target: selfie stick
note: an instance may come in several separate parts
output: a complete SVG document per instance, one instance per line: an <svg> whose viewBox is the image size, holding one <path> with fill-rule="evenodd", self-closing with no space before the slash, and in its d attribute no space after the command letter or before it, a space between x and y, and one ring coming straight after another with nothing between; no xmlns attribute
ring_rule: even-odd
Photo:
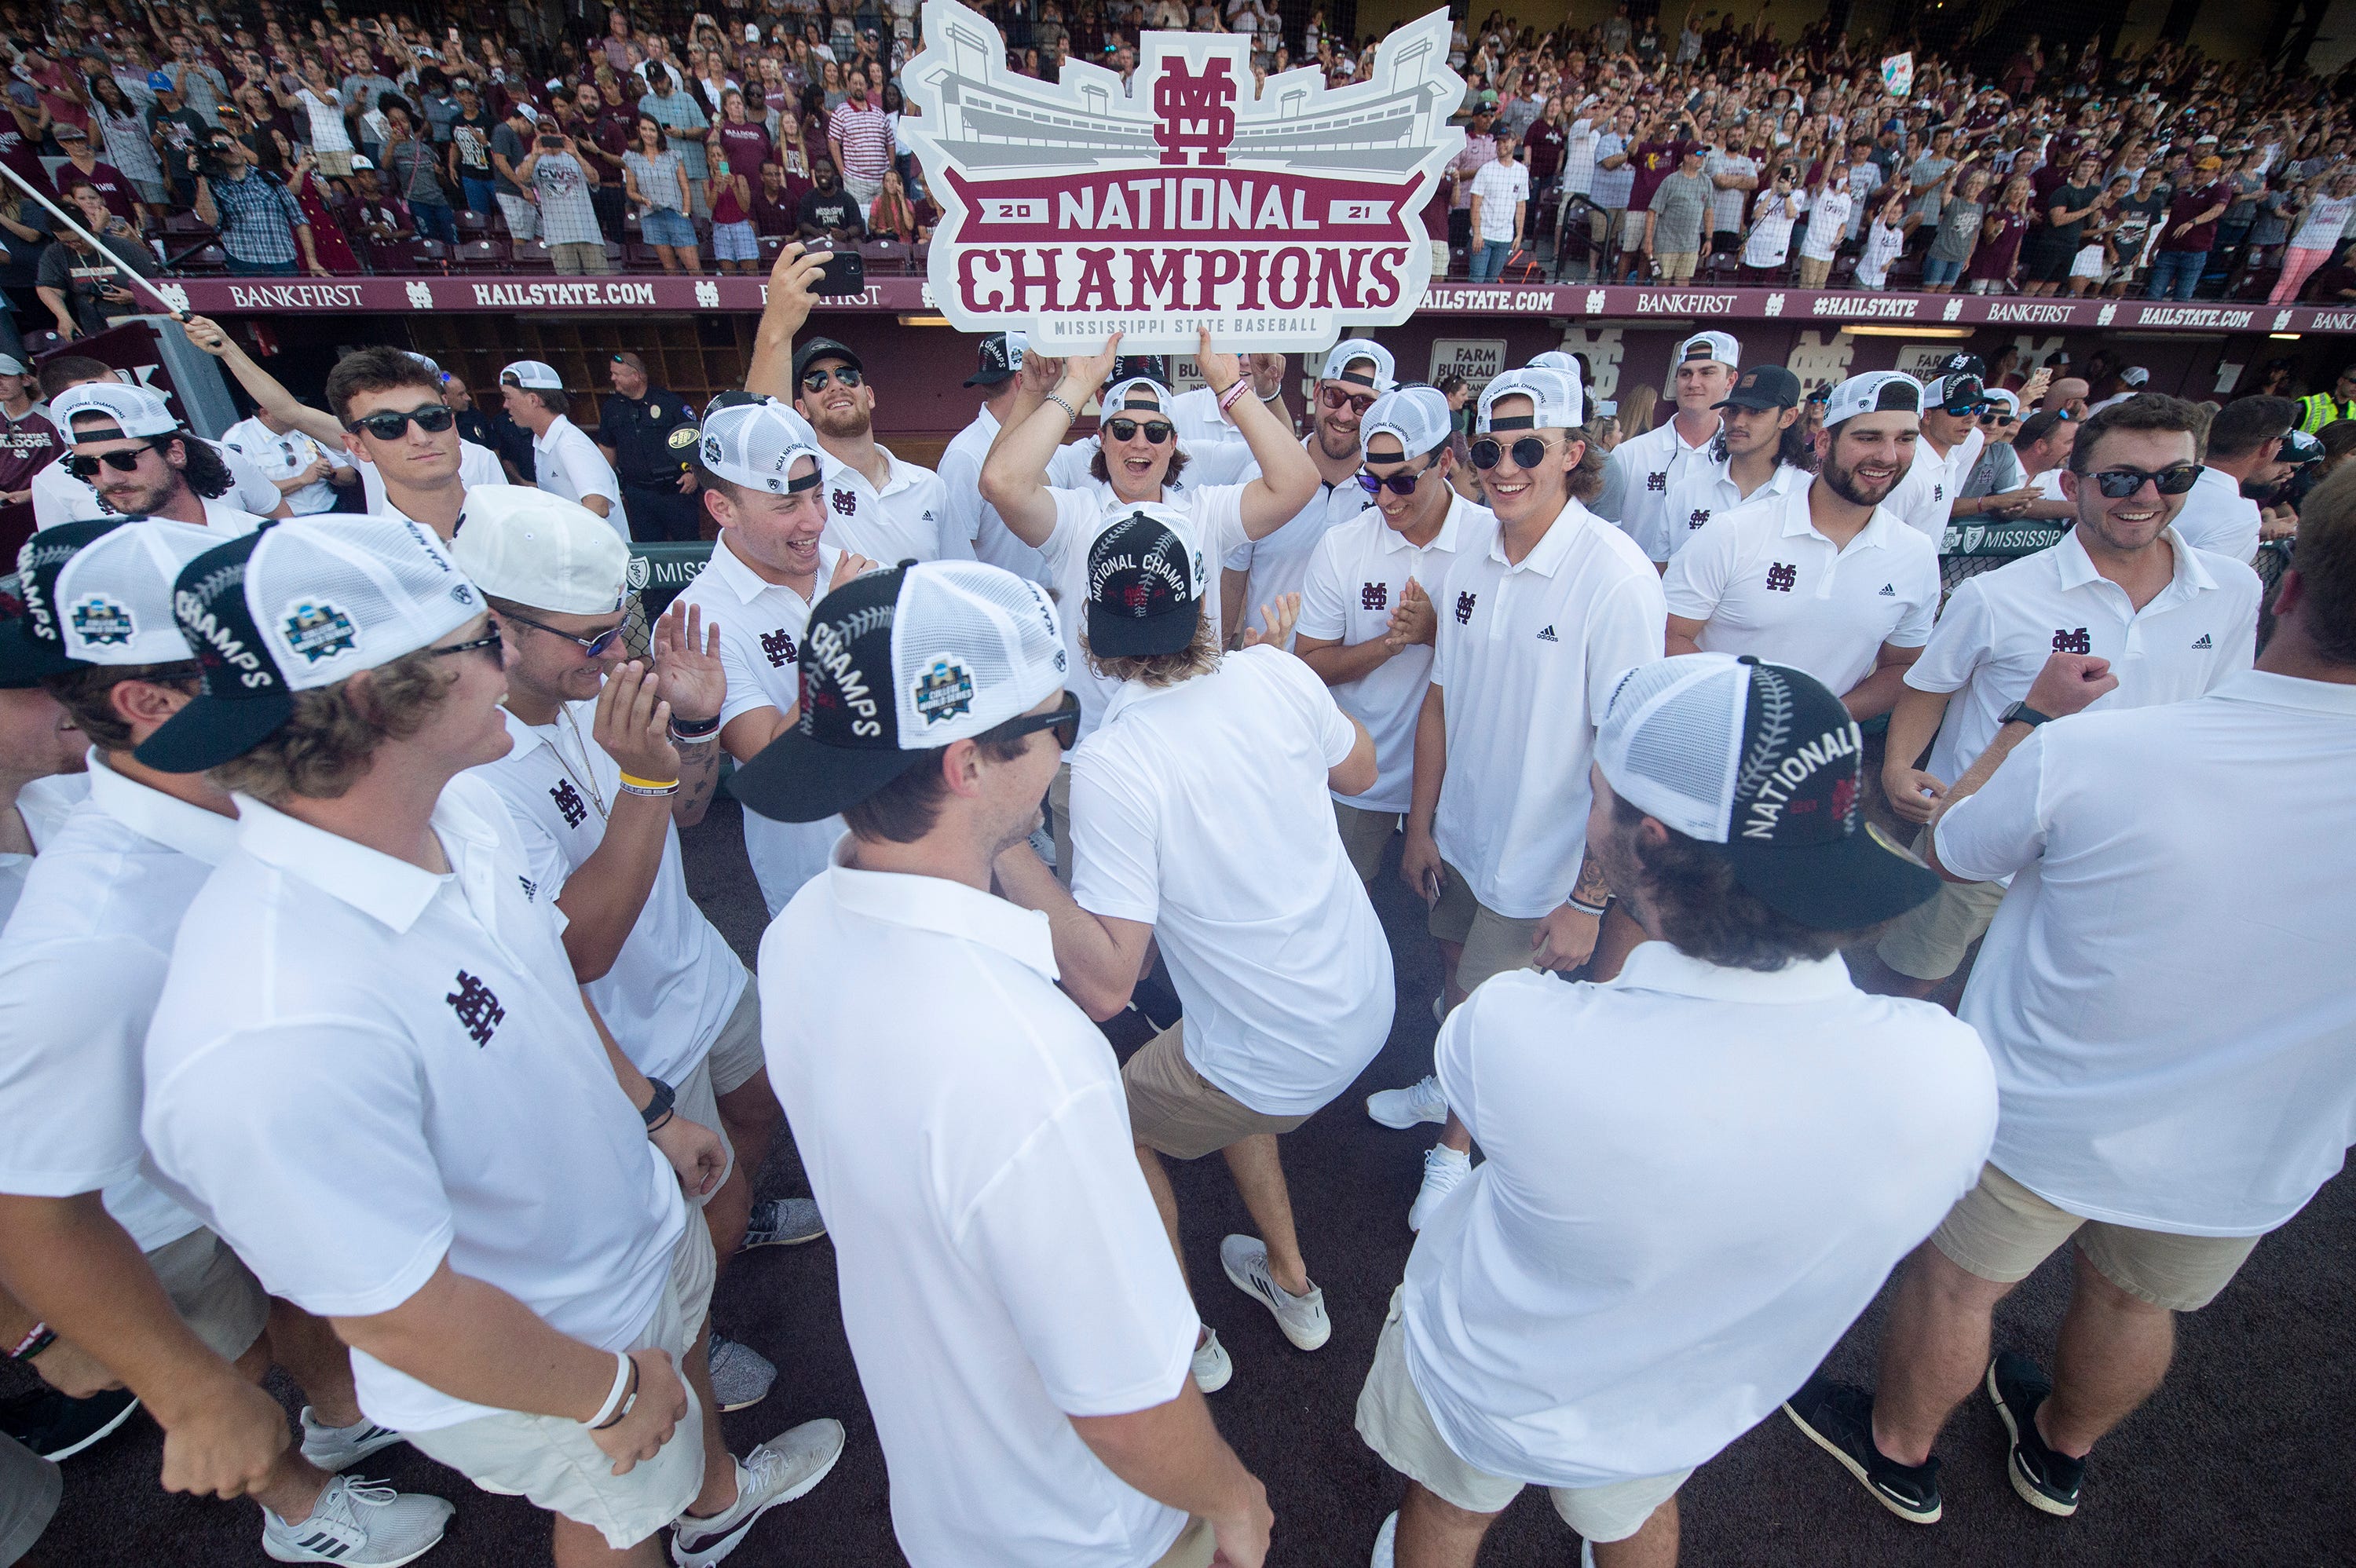
<svg viewBox="0 0 2356 1568"><path fill-rule="evenodd" d="M90 245L102 256L108 254L107 248L78 221L68 214L54 201L40 192L14 168L0 162L0 174L42 207L68 229ZM183 323L190 319L188 312L165 296L155 286L134 269L124 265L120 270L131 283L155 300L165 315Z"/></svg>

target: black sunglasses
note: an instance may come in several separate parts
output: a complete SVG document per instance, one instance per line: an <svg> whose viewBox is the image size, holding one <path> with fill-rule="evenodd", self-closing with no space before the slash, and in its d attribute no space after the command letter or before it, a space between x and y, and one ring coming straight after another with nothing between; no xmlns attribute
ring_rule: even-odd
<svg viewBox="0 0 2356 1568"><path fill-rule="evenodd" d="M1003 739L1012 739L1044 730L1053 731L1060 750L1068 752L1076 745L1081 714L1079 699L1075 693L1066 690L1057 708L1045 712L1021 716L996 726L993 734Z"/></svg>
<svg viewBox="0 0 2356 1568"><path fill-rule="evenodd" d="M1141 431L1150 444L1159 445L1170 441L1174 430L1171 423L1160 420L1141 421L1124 417L1115 417L1105 421L1105 428L1116 441L1125 442L1134 439Z"/></svg>
<svg viewBox="0 0 2356 1568"><path fill-rule="evenodd" d="M1412 496L1417 492L1421 479L1433 471L1433 465L1429 465L1411 474L1403 470L1381 476L1362 470L1357 476L1359 485L1370 497L1378 496L1382 490L1387 489L1394 495L1404 497Z"/></svg>
<svg viewBox="0 0 2356 1568"><path fill-rule="evenodd" d="M500 613L503 620L516 622L573 643L583 649L584 656L591 658L601 656L621 636L624 627L620 622L590 637L584 637L566 632L510 610Z"/></svg>
<svg viewBox="0 0 2356 1568"><path fill-rule="evenodd" d="M2095 472L2091 475L2104 496L2115 499L2129 497L2137 493L2148 479L2162 496L2184 495L2197 483L2201 469L2196 464L2179 464L2153 473L2126 467Z"/></svg>
<svg viewBox="0 0 2356 1568"><path fill-rule="evenodd" d="M480 650L485 651L495 665L504 666L503 653L504 644L499 629L494 624L484 636L451 645L433 648L429 650L434 656L450 656Z"/></svg>
<svg viewBox="0 0 2356 1568"><path fill-rule="evenodd" d="M1484 438L1472 443L1468 453L1474 467L1484 472L1496 466L1503 455L1509 452L1516 467L1526 470L1537 468L1555 443L1534 436L1517 438L1507 449L1492 438Z"/></svg>
<svg viewBox="0 0 2356 1568"><path fill-rule="evenodd" d="M805 373L801 379L801 386L806 392L815 394L825 389L830 379L848 388L856 388L862 384L862 377L859 369L846 366L838 366L830 368L819 368Z"/></svg>
<svg viewBox="0 0 2356 1568"><path fill-rule="evenodd" d="M70 454L62 461L67 472L76 478L87 481L100 474L102 465L124 473L135 471L145 453L155 450L151 443L130 449L113 451L95 455Z"/></svg>
<svg viewBox="0 0 2356 1568"><path fill-rule="evenodd" d="M372 414L347 422L347 430L389 442L402 439L409 423L413 421L422 431L432 433L446 432L455 425L455 412L445 405L435 404L407 411L389 411Z"/></svg>
<svg viewBox="0 0 2356 1568"><path fill-rule="evenodd" d="M1347 405L1355 414L1364 415L1377 399L1373 395L1351 393L1338 387L1329 385L1320 388L1320 400L1328 410L1338 411Z"/></svg>

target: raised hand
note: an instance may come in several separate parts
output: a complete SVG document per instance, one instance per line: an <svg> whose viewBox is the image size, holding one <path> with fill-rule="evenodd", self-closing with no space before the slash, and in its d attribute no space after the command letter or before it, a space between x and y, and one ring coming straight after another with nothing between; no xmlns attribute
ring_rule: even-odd
<svg viewBox="0 0 2356 1568"><path fill-rule="evenodd" d="M867 572L877 569L877 562L846 550L841 556L828 584L828 592L831 592Z"/></svg>
<svg viewBox="0 0 2356 1568"><path fill-rule="evenodd" d="M1215 392L1225 393L1243 373L1237 355L1214 350L1207 327L1198 333L1198 347L1195 357L1199 372Z"/></svg>
<svg viewBox="0 0 2356 1568"><path fill-rule="evenodd" d="M1062 362L1062 380L1085 391L1087 396L1093 397L1103 388L1118 358L1121 335L1114 334L1100 351L1093 355L1071 355ZM1026 367L1030 358L1026 353Z"/></svg>
<svg viewBox="0 0 2356 1568"><path fill-rule="evenodd" d="M1290 640L1300 613L1302 596L1297 592L1280 594L1273 603L1260 606L1259 614L1264 629L1247 627L1242 634L1238 646L1250 647L1266 643L1283 648Z"/></svg>
<svg viewBox="0 0 2356 1568"><path fill-rule="evenodd" d="M673 716L692 724L718 717L725 701L726 679L720 657L721 637L718 624L704 627L700 605L675 602L658 623L651 641L658 694L669 704Z"/></svg>
<svg viewBox="0 0 2356 1568"><path fill-rule="evenodd" d="M679 778L680 758L669 736L671 705L659 699L658 677L644 664L634 659L617 667L607 677L597 697L593 732L596 742L618 763L623 773L657 783Z"/></svg>
<svg viewBox="0 0 2356 1568"><path fill-rule="evenodd" d="M1266 400L1282 390L1288 357L1281 354L1256 353L1247 357L1244 361L1246 373L1251 377L1254 394Z"/></svg>
<svg viewBox="0 0 2356 1568"><path fill-rule="evenodd" d="M208 354L217 357L224 356L230 343L224 330L211 319L201 315L189 315L181 324L184 332L192 343Z"/></svg>
<svg viewBox="0 0 2356 1568"><path fill-rule="evenodd" d="M770 308L781 315L789 333L798 335L816 304L815 285L824 271L824 261L808 254L798 241L783 246L768 277Z"/></svg>

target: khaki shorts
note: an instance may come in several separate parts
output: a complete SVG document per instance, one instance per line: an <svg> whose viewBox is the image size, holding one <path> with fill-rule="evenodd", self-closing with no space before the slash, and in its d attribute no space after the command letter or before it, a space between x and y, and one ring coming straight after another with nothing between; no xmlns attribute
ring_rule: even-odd
<svg viewBox="0 0 2356 1568"><path fill-rule="evenodd" d="M1427 927L1436 939L1462 948L1456 968L1456 986L1468 994L1484 980L1495 975L1530 967L1540 921L1503 916L1479 902L1470 889L1469 880L1457 868L1443 861L1443 886L1440 899L1430 911Z"/></svg>
<svg viewBox="0 0 2356 1568"><path fill-rule="evenodd" d="M269 1317L269 1296L242 1261L211 1231L200 1228L145 1255L187 1327L224 1360L233 1362L261 1339Z"/></svg>
<svg viewBox="0 0 2356 1568"><path fill-rule="evenodd" d="M485 1491L523 1497L537 1506L597 1530L617 1552L649 1538L680 1515L702 1488L704 1463L701 1420L695 1394L681 1373L689 1404L670 1440L654 1456L618 1477L583 1423L563 1418L505 1411L451 1426L405 1435L414 1448L467 1476ZM631 1341L630 1349L661 1347L680 1362L702 1329L716 1268L708 1226L691 1221L675 1250L668 1288L646 1328Z"/></svg>
<svg viewBox="0 0 2356 1568"><path fill-rule="evenodd" d="M690 1205L702 1210L726 1183L735 1166L735 1154L720 1118L712 1078L711 1058L705 1058L675 1086L674 1115L711 1128L720 1138L726 1152L722 1171L709 1192L701 1195L684 1194Z"/></svg>
<svg viewBox="0 0 2356 1568"><path fill-rule="evenodd" d="M1373 812L1336 801L1333 803L1340 836L1349 860L1363 881L1371 883L1377 875L1383 854L1399 825L1401 816L1396 812Z"/></svg>
<svg viewBox="0 0 2356 1568"><path fill-rule="evenodd" d="M1656 252L1655 259L1659 264L1664 281L1674 283L1689 282L1694 275L1698 259L1698 252Z"/></svg>
<svg viewBox="0 0 2356 1568"><path fill-rule="evenodd" d="M2011 1284L2025 1278L2073 1235L2088 1264L2126 1294L2155 1307L2179 1312L2196 1311L2210 1303L2232 1279L2262 1238L2182 1235L2128 1227L2072 1215L2019 1183L1991 1163L1985 1165L1978 1183L1955 1204L1930 1239L1938 1251L1960 1269L1992 1283Z"/></svg>
<svg viewBox="0 0 2356 1568"><path fill-rule="evenodd" d="M760 1005L757 984L748 973L742 993L707 1055L712 1090L717 1096L725 1096L745 1084L766 1069L766 1058L762 1042Z"/></svg>
<svg viewBox="0 0 2356 1568"><path fill-rule="evenodd" d="M62 1472L57 1465L37 1456L8 1435L0 1433L0 1563L15 1563L31 1551L58 1510L62 1490Z"/></svg>
<svg viewBox="0 0 2356 1568"><path fill-rule="evenodd" d="M1121 1072L1134 1140L1169 1157L1194 1160L1258 1134L1282 1135L1308 1121L1308 1115L1273 1116L1250 1109L1205 1080L1183 1056L1183 1020L1159 1033L1130 1059Z"/></svg>
<svg viewBox="0 0 2356 1568"><path fill-rule="evenodd" d="M1394 1469L1455 1507L1477 1514L1501 1513L1528 1483L1492 1475L1470 1466L1449 1448L1411 1379L1404 1358L1403 1287L1395 1290L1372 1366L1356 1404L1355 1428L1369 1446ZM1690 1468L1668 1475L1634 1479L1595 1488L1548 1488L1558 1515L1586 1541L1609 1543L1633 1537L1693 1472Z"/></svg>
<svg viewBox="0 0 2356 1568"><path fill-rule="evenodd" d="M1798 260L1799 286L1811 289L1824 287L1834 262L1834 258L1817 259L1803 255Z"/></svg>
<svg viewBox="0 0 2356 1568"><path fill-rule="evenodd" d="M2008 889L2002 882L1957 883L1943 880L1935 897L1896 918L1881 936L1875 949L1881 962L1899 974L1924 981L1944 980L1956 971L1972 944L1986 933ZM1930 831L1927 827L1919 832L1910 848L1918 859L1927 859Z"/></svg>
<svg viewBox="0 0 2356 1568"><path fill-rule="evenodd" d="M1636 252L1643 245L1647 213L1641 209L1620 209L1622 221L1621 233L1621 243L1623 252Z"/></svg>
<svg viewBox="0 0 2356 1568"><path fill-rule="evenodd" d="M1451 251L1447 240L1442 239L1430 240L1433 259L1431 276L1436 279L1446 278L1451 261Z"/></svg>

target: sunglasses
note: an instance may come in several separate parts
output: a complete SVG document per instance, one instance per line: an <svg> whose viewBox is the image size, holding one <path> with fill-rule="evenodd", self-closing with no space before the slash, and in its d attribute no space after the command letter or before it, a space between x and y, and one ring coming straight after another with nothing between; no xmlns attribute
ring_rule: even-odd
<svg viewBox="0 0 2356 1568"><path fill-rule="evenodd" d="M1068 752L1076 745L1080 720L1080 701L1075 693L1066 690L1057 708L1045 712L1022 716L999 725L995 732L1003 738L1012 739L1044 730L1053 731L1060 750Z"/></svg>
<svg viewBox="0 0 2356 1568"><path fill-rule="evenodd" d="M1326 409L1335 411L1347 407L1355 413L1363 416L1373 405L1376 400L1373 395L1349 393L1338 387L1328 385L1320 388L1320 400Z"/></svg>
<svg viewBox="0 0 2356 1568"><path fill-rule="evenodd" d="M1982 422L2002 427L2008 427L2018 422L2016 416L1999 411L1992 408L1982 408L1980 415Z"/></svg>
<svg viewBox="0 0 2356 1568"><path fill-rule="evenodd" d="M155 449L152 444L144 444L135 448L109 452L99 455L70 454L62 461L67 472L76 478L87 481L96 476L103 465L123 473L130 473L136 469L144 454Z"/></svg>
<svg viewBox="0 0 2356 1568"><path fill-rule="evenodd" d="M506 611L501 613L504 620L515 622L571 642L579 646L586 657L596 658L612 647L622 634L623 624L619 623L587 638L566 632L513 611Z"/></svg>
<svg viewBox="0 0 2356 1568"><path fill-rule="evenodd" d="M484 651L495 665L504 667L502 636L497 625L493 625L484 636L451 645L433 648L429 651L435 656L458 655L473 651Z"/></svg>
<svg viewBox="0 0 2356 1568"><path fill-rule="evenodd" d="M1557 443L1536 437L1526 436L1515 440L1508 449L1492 438L1484 438L1472 443L1470 450L1470 458L1474 467L1484 472L1495 467L1503 455L1509 452L1516 467L1526 470L1537 468L1546 455Z"/></svg>
<svg viewBox="0 0 2356 1568"><path fill-rule="evenodd" d="M1150 444L1159 445L1171 441L1174 430L1171 423L1160 420L1142 421L1124 417L1117 417L1106 421L1104 427L1115 441L1125 442L1134 439L1141 431Z"/></svg>
<svg viewBox="0 0 2356 1568"><path fill-rule="evenodd" d="M439 433L454 428L455 412L444 404L434 404L408 411L390 411L373 414L347 422L347 430L389 442L402 439L409 424L413 421L420 430L431 433Z"/></svg>
<svg viewBox="0 0 2356 1568"><path fill-rule="evenodd" d="M1370 497L1376 496L1386 488L1398 496L1406 497L1416 494L1421 479L1433 470L1428 466L1410 474L1403 470L1381 476L1363 470L1357 476L1358 484Z"/></svg>
<svg viewBox="0 0 2356 1568"><path fill-rule="evenodd" d="M2091 474L2102 496L2115 499L2129 497L2136 494L2148 479L2161 496L2177 496L2189 492L2197 482L2201 470L2197 464L2179 464L2153 473L2132 468L2107 469Z"/></svg>
<svg viewBox="0 0 2356 1568"><path fill-rule="evenodd" d="M819 368L806 373L801 379L801 385L805 392L815 394L825 389L830 379L848 388L857 388L862 384L862 375L859 369L845 366L840 366L830 368Z"/></svg>

